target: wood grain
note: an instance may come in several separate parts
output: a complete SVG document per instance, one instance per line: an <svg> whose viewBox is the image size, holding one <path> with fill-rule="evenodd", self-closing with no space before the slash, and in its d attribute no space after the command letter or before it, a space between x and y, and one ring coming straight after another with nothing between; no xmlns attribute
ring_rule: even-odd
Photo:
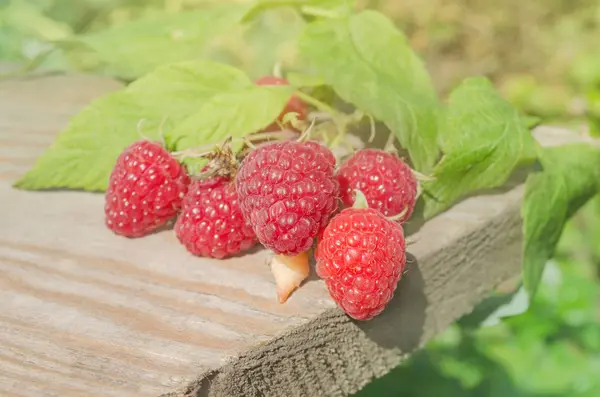
<svg viewBox="0 0 600 397"><path fill-rule="evenodd" d="M520 222L518 213L523 190L521 185L507 192L468 200L422 227L409 251L417 258L390 309L373 322L355 324L339 312L329 298L323 283L312 277L284 306L276 302L274 284L266 263L269 254L263 251L224 261L200 259L189 255L168 230L136 241L117 237L103 227L103 195L77 192L27 192L13 189L10 184L25 172L76 112L96 97L121 86L112 80L79 75L41 77L0 83L0 349L0 396L153 396L174 391L176 396L215 395L345 395L357 390L373 377L382 375L404 356L468 311L497 284L518 272L520 261Z"/></svg>
<svg viewBox="0 0 600 397"><path fill-rule="evenodd" d="M324 309L333 307L322 284L310 282L285 305L277 304L273 281L266 263L267 255L263 250L233 260L213 261L196 258L188 254L169 230L137 241L116 237L103 226L103 195L77 192L26 192L13 189L10 184L28 169L73 115L93 98L120 86L113 81L81 76L60 77L56 76L0 83L0 225L0 395L36 396L109 395L122 396L157 395L187 383L203 370L220 366L224 359L262 341L267 341L283 329L301 324Z"/></svg>

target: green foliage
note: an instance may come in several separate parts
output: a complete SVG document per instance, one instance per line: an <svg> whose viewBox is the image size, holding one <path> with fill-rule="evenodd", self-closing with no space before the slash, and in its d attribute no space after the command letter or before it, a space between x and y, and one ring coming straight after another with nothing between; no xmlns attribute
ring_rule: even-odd
<svg viewBox="0 0 600 397"><path fill-rule="evenodd" d="M544 264L552 257L564 225L573 214L577 210L591 198L597 194L600 181L600 150L587 144L573 144L565 146L544 149L540 158L544 171L529 175L526 185L526 190L523 208L524 234L524 255L523 280L526 287L531 294L535 293L543 271Z"/></svg>
<svg viewBox="0 0 600 397"><path fill-rule="evenodd" d="M150 72L161 65L202 57L204 50L216 36L237 25L251 8L250 4L220 4L201 10L171 15L156 15L114 26L102 31L76 36L57 44L67 52L68 59L80 70L100 71L104 74L129 80L137 78Z"/></svg>
<svg viewBox="0 0 600 397"><path fill-rule="evenodd" d="M258 87L251 85L238 89L217 94L210 99L195 113L178 125L168 137L175 145L176 149L184 149L196 147L201 145L216 144L229 137L240 138L262 129L272 123L283 110L293 91L289 86Z"/></svg>
<svg viewBox="0 0 600 397"><path fill-rule="evenodd" d="M43 155L37 159L33 168L23 177L15 183L15 187L34 190L56 188L64 188L93 190L105 190L108 184L108 178L117 157L122 150L139 137L136 127L141 119L152 120L153 115L141 106L126 92L120 92L95 100L90 106L74 117L70 124L56 139ZM158 133L150 133L149 137L156 138ZM158 125L153 123L153 128Z"/></svg>
<svg viewBox="0 0 600 397"><path fill-rule="evenodd" d="M366 11L345 18L331 19L315 22L308 26L300 42L300 51L333 88L341 98L385 123L398 138L400 142L409 152L413 163L418 171L429 172L437 159L439 152L437 145L438 117L439 110L435 92L430 77L421 61L409 46L404 35L383 15L373 11Z"/></svg>
<svg viewBox="0 0 600 397"><path fill-rule="evenodd" d="M474 192L503 185L517 166L532 162L536 157L534 141L518 111L500 97L489 81L482 78L469 78L450 93L448 107L445 113L444 122L440 131L440 140L444 156L434 169L435 180L424 183L426 194L425 218L428 218L446 209L459 199Z"/></svg>
<svg viewBox="0 0 600 397"><path fill-rule="evenodd" d="M138 80L123 90L96 100L72 119L68 127L61 133L53 144L36 162L34 166L15 186L25 189L69 188L91 190L104 190L108 183L108 177L116 159L121 151L136 140L146 137L150 139L159 139L161 134L200 109L209 99L225 90L251 86L250 80L239 70L209 61L189 61L162 67ZM142 122L143 134L137 129Z"/></svg>

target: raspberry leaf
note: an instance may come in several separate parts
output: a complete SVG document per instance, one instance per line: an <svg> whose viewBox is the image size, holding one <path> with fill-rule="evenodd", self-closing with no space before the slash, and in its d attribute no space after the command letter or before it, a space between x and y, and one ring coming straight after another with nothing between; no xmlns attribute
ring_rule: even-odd
<svg viewBox="0 0 600 397"><path fill-rule="evenodd" d="M167 137L168 141L172 143L177 150L182 150L220 142L227 137L242 138L250 133L259 131L273 122L283 110L293 91L292 86L257 86L251 85L215 95L209 100L195 113L190 116L177 126Z"/></svg>
<svg viewBox="0 0 600 397"><path fill-rule="evenodd" d="M163 133L195 111L217 93L253 84L245 74L234 68L208 61L190 61L162 67L133 83L127 88L96 100L74 117L64 131L60 133L56 140L36 162L34 166L15 186L20 188L33 190L53 188L65 188L91 190L105 190L111 170L118 155L129 145L143 136L149 139L161 140L161 123ZM142 131L137 131L139 123Z"/></svg>
<svg viewBox="0 0 600 397"><path fill-rule="evenodd" d="M73 66L81 70L93 71L130 80L152 71L161 65L199 58L203 55L203 51L213 45L211 41L241 22L248 12L254 7L253 3L237 4L219 4L200 10L169 15L159 14L123 23L98 32L80 35L57 43L67 55Z"/></svg>
<svg viewBox="0 0 600 397"><path fill-rule="evenodd" d="M439 105L431 80L422 62L408 44L405 36L394 27L393 23L380 13L372 11L365 11L348 17L316 21L307 25L299 44L301 53L334 89L341 98L385 123L398 138L402 146L406 148L416 169L426 173L430 171L438 158L439 150L437 146L437 128Z"/></svg>
<svg viewBox="0 0 600 397"><path fill-rule="evenodd" d="M555 248L567 220L581 207L599 191L600 185L600 150L588 144L578 143L557 147L542 149L540 159L544 171L530 174L526 182L526 191L522 209L524 242L523 251L523 281L526 289L532 297L537 290L546 262L553 257Z"/></svg>
<svg viewBox="0 0 600 397"><path fill-rule="evenodd" d="M204 103L217 94L227 90L245 87L253 84L243 72L233 67L206 60L175 63L161 67L132 83L125 90L133 96L137 103L153 114L167 116L175 120L181 120L193 113Z"/></svg>
<svg viewBox="0 0 600 397"><path fill-rule="evenodd" d="M467 78L449 95L449 101L439 139L444 155L442 159L436 166L433 173L435 179L422 182L425 201L425 217L429 218L450 207L457 201L476 191L502 186L517 167L534 161L536 157L536 144L518 111L500 97L490 82L483 78Z"/></svg>

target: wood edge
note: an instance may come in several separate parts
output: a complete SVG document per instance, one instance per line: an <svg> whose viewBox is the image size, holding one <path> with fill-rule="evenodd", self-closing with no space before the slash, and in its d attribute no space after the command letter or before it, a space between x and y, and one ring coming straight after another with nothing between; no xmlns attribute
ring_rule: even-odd
<svg viewBox="0 0 600 397"><path fill-rule="evenodd" d="M220 396L336 395L343 396L355 393L375 378L385 375L411 353L471 310L501 282L513 276L520 266L521 249L520 218L520 196L523 189L515 189L510 206L507 210L491 219L481 228L467 233L427 256L419 265L420 270L409 274L401 282L399 292L383 314L368 322L354 322L339 309L327 310L306 324L290 330L270 341L232 359L221 368L207 371L182 390L164 396L175 397ZM474 275L470 281L455 275L465 273ZM441 266L445 267L437 279L433 274ZM424 283L423 273L428 273L432 282ZM461 298L453 302L455 295Z"/></svg>
<svg viewBox="0 0 600 397"><path fill-rule="evenodd" d="M383 376L418 348L437 335L462 316L470 313L479 302L495 289L514 282L520 270L522 257L521 208L524 186L520 185L501 195L474 197L458 204L439 217L432 219L427 225L431 231L444 226L444 220L463 217L473 207L485 207L486 200L505 204L500 212L487 211L489 216L475 227L463 227L464 233L437 245L431 252L421 252L418 271L403 279L394 300L382 315L371 321L363 323L353 321L339 309L328 309L312 320L242 354L232 358L220 368L211 369L201 374L183 389L160 396L169 397L311 395L330 395L343 396L355 393L375 378ZM541 126L532 133L543 146L552 146L581 141L592 142L589 137L562 128ZM421 303L415 305L415 295Z"/></svg>

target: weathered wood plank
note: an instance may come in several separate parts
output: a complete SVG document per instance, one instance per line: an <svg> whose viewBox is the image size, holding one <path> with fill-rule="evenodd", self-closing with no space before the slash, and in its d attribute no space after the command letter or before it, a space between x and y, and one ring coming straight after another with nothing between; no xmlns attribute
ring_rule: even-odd
<svg viewBox="0 0 600 397"><path fill-rule="evenodd" d="M188 254L169 231L138 240L118 238L103 227L103 195L73 192L26 192L12 189L10 184L28 169L70 117L96 96L119 87L114 81L84 76L52 76L0 83L0 333L0 394L8 396L150 396L177 390L194 396L202 384L210 395L343 395L357 390L374 376L382 375L407 354L467 312L497 284L518 272L520 261L520 228L519 211L523 190L521 185L505 193L469 199L423 226L409 250L419 262L411 265L391 308L370 323L353 323L335 309L322 282L313 277L284 306L276 303L274 283L265 262L269 254L263 251L224 261L198 259ZM210 382L201 381L218 368Z"/></svg>
<svg viewBox="0 0 600 397"><path fill-rule="evenodd" d="M0 225L0 341L0 387L0 394L32 395L20 386L28 378L33 385L50 386L60 395L94 395L103 394L124 396L157 395L189 382L198 372L220 365L223 359L246 349L254 343L268 340L284 328L301 324L324 309L333 307L320 283L310 282L284 306L277 303L265 252L259 251L241 258L223 261L200 260L188 254L171 233L165 232L138 241L116 237L103 227L103 195L74 192L26 192L12 189L10 184L30 167L72 115L93 98L118 87L114 81L81 76L61 77L57 76L0 83Z"/></svg>

